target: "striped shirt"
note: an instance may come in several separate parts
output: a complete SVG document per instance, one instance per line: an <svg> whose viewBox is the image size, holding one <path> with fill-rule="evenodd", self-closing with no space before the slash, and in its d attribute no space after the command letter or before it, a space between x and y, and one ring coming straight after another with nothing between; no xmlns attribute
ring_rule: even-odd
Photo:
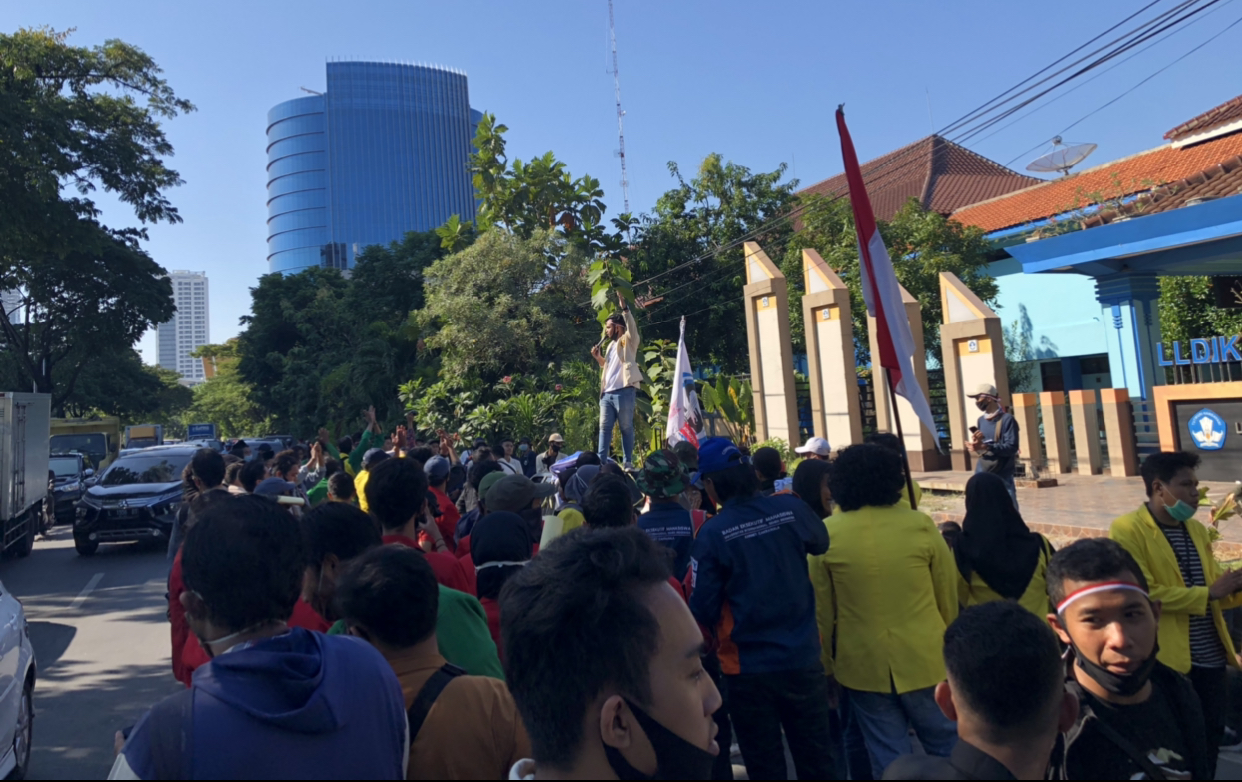
<svg viewBox="0 0 1242 782"><path fill-rule="evenodd" d="M1208 612L1201 616L1189 616L1190 646L1192 665L1200 667L1223 667L1226 663L1225 651L1215 626L1210 607ZM1168 541L1177 559L1185 587L1207 587L1205 575L1200 556L1183 524L1170 527L1160 523L1159 527Z"/></svg>

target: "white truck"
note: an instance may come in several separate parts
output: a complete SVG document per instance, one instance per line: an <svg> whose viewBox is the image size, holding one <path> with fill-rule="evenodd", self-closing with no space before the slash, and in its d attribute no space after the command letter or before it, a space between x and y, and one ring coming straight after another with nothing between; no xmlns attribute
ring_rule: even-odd
<svg viewBox="0 0 1242 782"><path fill-rule="evenodd" d="M30 553L41 524L49 486L50 394L0 392L0 527L2 534L0 545L4 553L24 557Z"/></svg>

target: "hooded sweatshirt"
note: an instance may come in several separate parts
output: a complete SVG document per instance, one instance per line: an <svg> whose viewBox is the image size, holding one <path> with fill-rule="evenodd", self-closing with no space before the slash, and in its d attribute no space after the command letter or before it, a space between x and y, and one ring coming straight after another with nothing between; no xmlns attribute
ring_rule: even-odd
<svg viewBox="0 0 1242 782"><path fill-rule="evenodd" d="M232 648L195 672L192 687L157 704L138 722L109 775L113 779L257 779L300 778L404 779L408 738L403 693L391 667L373 647L353 637L329 636L295 628L285 634Z"/></svg>

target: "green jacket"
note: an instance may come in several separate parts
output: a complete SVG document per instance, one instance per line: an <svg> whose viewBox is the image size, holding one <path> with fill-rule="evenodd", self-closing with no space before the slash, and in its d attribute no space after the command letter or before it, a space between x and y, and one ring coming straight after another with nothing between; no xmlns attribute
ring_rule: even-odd
<svg viewBox="0 0 1242 782"><path fill-rule="evenodd" d="M470 675L483 676L504 680L504 675L495 644L491 637L485 611L476 597L439 585L439 608L437 617L436 632L441 655L449 662L462 668ZM347 633L344 620L336 622L328 632L332 635Z"/></svg>
<svg viewBox="0 0 1242 782"><path fill-rule="evenodd" d="M348 457L348 472L352 475L356 476L362 469L362 460L367 450L371 448L374 440L377 436L368 428L362 435L359 441L351 450Z"/></svg>

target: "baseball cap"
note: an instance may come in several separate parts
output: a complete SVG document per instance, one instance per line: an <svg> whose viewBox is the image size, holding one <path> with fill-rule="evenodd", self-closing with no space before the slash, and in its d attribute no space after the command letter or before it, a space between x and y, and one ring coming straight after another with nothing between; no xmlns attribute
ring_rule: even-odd
<svg viewBox="0 0 1242 782"><path fill-rule="evenodd" d="M364 468L369 469L383 460L390 457L382 448L371 448L363 454L363 464Z"/></svg>
<svg viewBox="0 0 1242 782"><path fill-rule="evenodd" d="M831 456L831 448L827 439L820 437L810 437L803 446L794 449L796 453L803 454L813 453L820 456Z"/></svg>
<svg viewBox="0 0 1242 782"><path fill-rule="evenodd" d="M699 469L692 477L692 482L698 486L702 478L741 464L747 464L749 461L729 438L721 437L710 437L700 442L698 453L699 459Z"/></svg>
<svg viewBox="0 0 1242 782"><path fill-rule="evenodd" d="M487 490L484 501L489 512L506 511L517 512L528 508L534 499L547 497L556 493L556 487L547 483L536 483L522 475L505 475Z"/></svg>
<svg viewBox="0 0 1242 782"><path fill-rule="evenodd" d="M297 489L296 485L279 478L271 477L262 481L255 487L254 494L260 496L275 496L293 493Z"/></svg>
<svg viewBox="0 0 1242 782"><path fill-rule="evenodd" d="M563 437L558 433L552 433L548 439L550 443L563 443L564 441Z"/></svg>
<svg viewBox="0 0 1242 782"><path fill-rule="evenodd" d="M451 468L451 462L446 458L439 455L434 455L424 465L424 470L428 478L431 483L438 483L446 479Z"/></svg>
<svg viewBox="0 0 1242 782"><path fill-rule="evenodd" d="M647 458L642 468L636 476L637 485L644 493L657 498L673 497L685 489L687 478L687 471L675 455L663 450L652 452Z"/></svg>
<svg viewBox="0 0 1242 782"><path fill-rule="evenodd" d="M478 489L479 496L483 498L485 505L488 491L500 480L509 474L501 470L490 472L481 479Z"/></svg>
<svg viewBox="0 0 1242 782"><path fill-rule="evenodd" d="M966 395L971 398L976 398L980 396L988 396L994 398L998 397L998 391L994 385L984 383L978 385L975 390L975 393Z"/></svg>

